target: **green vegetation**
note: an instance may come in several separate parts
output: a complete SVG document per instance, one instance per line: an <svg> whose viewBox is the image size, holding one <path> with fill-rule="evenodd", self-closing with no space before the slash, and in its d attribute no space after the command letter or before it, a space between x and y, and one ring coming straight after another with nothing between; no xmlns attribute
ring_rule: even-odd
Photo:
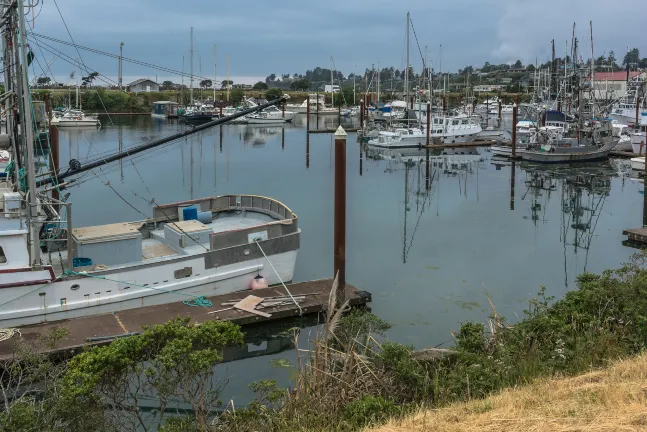
<svg viewBox="0 0 647 432"><path fill-rule="evenodd" d="M525 384L539 378L577 374L607 365L611 361L645 351L647 341L647 253L639 253L620 269L579 276L577 289L555 302L541 288L537 297L531 300L522 320L512 326L493 308L487 323L465 322L455 334L455 346L450 350L425 350L416 353L413 348L383 339L389 324L367 311L347 311L347 304L336 310L331 297L326 321L310 341L308 350L297 350L290 390L280 388L271 380L249 385L257 397L247 406L217 414L219 397L227 377L216 377L213 368L220 360L223 346L242 343L242 334L236 325L208 321L196 326L182 319L146 329L141 335L120 339L104 347L90 349L65 363L54 363L23 342L18 343L15 359L2 364L0 430L147 430L155 428L166 431L239 431L356 430L416 411L423 407L438 408L454 402L483 398L503 388ZM161 408L150 412L139 409L140 401L154 398ZM52 346L65 335L60 333L36 342L42 346ZM188 411L171 409L179 399Z"/></svg>

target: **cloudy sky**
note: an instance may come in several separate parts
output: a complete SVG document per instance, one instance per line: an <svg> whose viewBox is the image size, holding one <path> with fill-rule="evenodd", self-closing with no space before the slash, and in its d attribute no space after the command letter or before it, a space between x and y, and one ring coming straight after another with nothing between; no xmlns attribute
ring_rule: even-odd
<svg viewBox="0 0 647 432"><path fill-rule="evenodd" d="M406 12L410 12L418 41L411 30L411 64L419 69L426 45L435 70L439 69L439 45L443 46L443 70L455 70L469 64L478 67L486 61L494 63L546 61L550 55L550 40L555 38L559 57L563 54L565 41L570 41L573 22L577 23L577 33L582 51L590 53L589 20L593 21L595 57L613 50L621 60L628 47L639 47L642 57L647 57L647 39L644 35L645 0L622 0L621 5L605 0L370 0L284 0L278 1L252 0L233 2L198 0L172 1L165 0L55 0L76 44L118 54L120 41L124 43L124 56L175 70L181 70L184 55L188 72L190 26L194 28L194 72L198 75L201 58L203 76L213 76L213 45L217 45L218 80L223 79L226 71L226 55L230 58L230 72L234 82L254 82L271 73L302 73L317 66L329 67L331 55L337 68L345 73L361 72L372 64L402 68L405 62L405 34ZM30 15L36 33L67 41L71 41L54 0L42 0ZM117 60L81 50L81 56L88 67L115 80L117 73ZM74 67L32 43L32 47L41 60L42 67L51 62L50 69L58 80L67 77ZM180 81L178 76L125 62L124 81L143 77ZM47 41L49 45L72 57L78 57L74 48ZM42 72L36 64L36 75Z"/></svg>

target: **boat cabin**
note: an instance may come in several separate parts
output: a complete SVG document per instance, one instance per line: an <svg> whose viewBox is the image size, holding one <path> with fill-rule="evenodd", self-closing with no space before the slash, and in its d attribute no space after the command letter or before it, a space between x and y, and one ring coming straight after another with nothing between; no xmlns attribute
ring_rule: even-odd
<svg viewBox="0 0 647 432"><path fill-rule="evenodd" d="M178 112L179 104L175 102L169 101L158 101L153 103L153 110L152 114L155 116L169 118L178 118Z"/></svg>

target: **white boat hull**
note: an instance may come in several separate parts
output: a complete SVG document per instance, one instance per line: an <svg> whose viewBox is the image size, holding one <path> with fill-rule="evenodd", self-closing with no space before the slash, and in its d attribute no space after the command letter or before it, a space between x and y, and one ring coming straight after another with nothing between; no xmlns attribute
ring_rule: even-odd
<svg viewBox="0 0 647 432"><path fill-rule="evenodd" d="M80 120L66 119L59 119L57 120L52 120L51 124L60 127L93 127L100 126L100 121L97 119L84 119Z"/></svg>
<svg viewBox="0 0 647 432"><path fill-rule="evenodd" d="M196 256L177 262L153 264L133 270L124 269L120 271L94 272L95 277L84 277L46 284L40 289L34 289L34 285L2 288L3 302L19 301L22 307L17 310L14 305L0 309L0 327L13 327L100 314L112 313L130 309L194 299L201 296L213 296L248 289L253 278L260 273L271 285L292 280L298 251L294 250L268 256L280 277L280 281L265 257L255 260L250 260L205 270L205 257ZM178 279L174 275L177 269L192 268L192 275ZM46 271L42 276L48 276Z"/></svg>
<svg viewBox="0 0 647 432"><path fill-rule="evenodd" d="M520 153L523 160L542 163L569 163L594 161L608 158L610 148L600 149L601 150L592 151L568 153L567 152L559 153L560 152L552 153L544 151L526 150Z"/></svg>

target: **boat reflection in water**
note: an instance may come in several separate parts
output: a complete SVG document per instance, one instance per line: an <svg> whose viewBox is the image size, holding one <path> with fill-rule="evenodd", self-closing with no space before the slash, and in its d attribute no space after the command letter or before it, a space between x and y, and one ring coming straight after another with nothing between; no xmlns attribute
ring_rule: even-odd
<svg viewBox="0 0 647 432"><path fill-rule="evenodd" d="M525 185L526 189L521 198L522 201L528 201L530 214L522 217L532 221L536 227L547 223L546 211L551 199L558 199L561 203L559 239L563 246L565 283L568 289L567 256L567 248L572 248L572 253L577 258L578 254L584 253L584 260L581 272L586 272L590 247L595 236L595 230L606 201L611 191L611 179L618 175L608 162L571 166L565 165L549 168L521 162L518 166L525 175Z"/></svg>
<svg viewBox="0 0 647 432"><path fill-rule="evenodd" d="M484 159L480 154L477 148L467 148L457 149L449 148L429 150L428 159L426 149L388 149L360 143L362 152L366 154L367 159L387 161L384 173L403 173L404 199L400 202L404 202L402 259L406 265L408 255L413 245L423 213L430 208L433 199L438 190L441 177L459 177L460 193L467 195L467 177L477 172ZM360 160L360 170L362 165L362 154Z"/></svg>

